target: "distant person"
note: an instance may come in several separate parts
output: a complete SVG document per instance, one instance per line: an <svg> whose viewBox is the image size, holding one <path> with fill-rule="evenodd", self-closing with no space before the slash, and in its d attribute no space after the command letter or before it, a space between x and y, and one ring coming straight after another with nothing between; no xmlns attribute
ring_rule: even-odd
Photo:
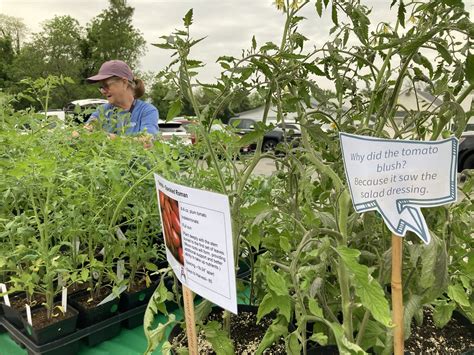
<svg viewBox="0 0 474 355"><path fill-rule="evenodd" d="M106 117L107 122L99 122L105 130L112 134L119 133L124 130L123 134L132 135L146 132L153 135L159 131L158 122L159 114L157 108L151 104L138 99L143 96L145 90L143 80L135 78L129 66L124 62L120 60L111 60L102 64L97 75L87 78L87 82L100 84L99 89L109 102L101 106L90 117L86 124L86 128L90 129L94 121L101 120L101 114Z"/></svg>

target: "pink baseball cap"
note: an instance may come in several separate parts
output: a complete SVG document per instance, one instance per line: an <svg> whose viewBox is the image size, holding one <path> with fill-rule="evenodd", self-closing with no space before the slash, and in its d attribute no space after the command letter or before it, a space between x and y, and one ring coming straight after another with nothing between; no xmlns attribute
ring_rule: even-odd
<svg viewBox="0 0 474 355"><path fill-rule="evenodd" d="M111 61L104 62L101 66L97 75L92 76L86 79L90 83L97 82L115 76L128 79L129 81L133 81L134 77L132 72L129 66L124 62L120 60L109 60Z"/></svg>

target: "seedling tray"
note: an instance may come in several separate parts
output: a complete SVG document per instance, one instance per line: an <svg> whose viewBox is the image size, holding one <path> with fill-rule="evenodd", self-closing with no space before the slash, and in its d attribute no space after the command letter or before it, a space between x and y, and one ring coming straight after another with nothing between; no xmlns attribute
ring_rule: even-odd
<svg viewBox="0 0 474 355"><path fill-rule="evenodd" d="M60 348L76 343L81 339L101 331L111 326L111 325L119 323L128 319L144 313L146 310L147 305L146 304L115 315L109 318L87 327L83 328L79 328L73 333L63 337L60 339L41 345L36 345L23 330L18 329L2 316L0 316L0 326L3 326L9 333L13 340L25 346L29 354L39 355L44 354L51 353Z"/></svg>

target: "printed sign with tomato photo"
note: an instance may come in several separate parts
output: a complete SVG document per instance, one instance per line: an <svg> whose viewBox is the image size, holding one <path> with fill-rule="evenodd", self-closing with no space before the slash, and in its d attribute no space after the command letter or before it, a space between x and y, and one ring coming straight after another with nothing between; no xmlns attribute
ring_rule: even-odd
<svg viewBox="0 0 474 355"><path fill-rule="evenodd" d="M163 223L163 232L166 246L173 256L180 264L184 265L184 260L181 233L181 228L179 214L179 208L178 201L169 197L161 191L159 191L160 210L161 212Z"/></svg>

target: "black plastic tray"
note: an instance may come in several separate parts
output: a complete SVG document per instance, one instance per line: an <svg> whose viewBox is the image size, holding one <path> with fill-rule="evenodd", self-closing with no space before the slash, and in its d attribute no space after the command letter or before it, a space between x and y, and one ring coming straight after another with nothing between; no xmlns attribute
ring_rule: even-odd
<svg viewBox="0 0 474 355"><path fill-rule="evenodd" d="M52 351L78 341L83 338L100 331L110 326L110 325L118 323L143 313L146 311L147 304L123 312L90 326L83 328L79 328L73 333L51 342L41 345L36 345L23 330L19 330L2 316L0 316L0 326L3 326L10 334L13 339L19 343L23 344L30 353L35 354L40 354Z"/></svg>

